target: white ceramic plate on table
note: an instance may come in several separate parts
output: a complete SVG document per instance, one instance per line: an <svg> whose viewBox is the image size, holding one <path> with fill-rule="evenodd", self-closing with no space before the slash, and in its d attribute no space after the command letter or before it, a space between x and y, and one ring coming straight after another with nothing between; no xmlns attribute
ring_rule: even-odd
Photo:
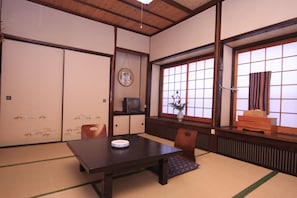
<svg viewBox="0 0 297 198"><path fill-rule="evenodd" d="M115 148L125 148L129 146L130 144L128 140L118 139L120 140L112 140L111 142L111 146Z"/></svg>

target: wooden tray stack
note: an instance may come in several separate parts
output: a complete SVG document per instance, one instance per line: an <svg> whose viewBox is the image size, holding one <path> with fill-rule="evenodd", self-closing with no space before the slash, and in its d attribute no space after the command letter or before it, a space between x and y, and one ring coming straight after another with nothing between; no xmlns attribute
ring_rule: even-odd
<svg viewBox="0 0 297 198"><path fill-rule="evenodd" d="M265 135L269 135L277 133L276 132L276 125L277 119L275 118L268 118L265 111L257 110L246 110L248 111L244 111L244 115L242 116L238 116L238 121L237 126L238 130L246 130L258 132L264 132Z"/></svg>

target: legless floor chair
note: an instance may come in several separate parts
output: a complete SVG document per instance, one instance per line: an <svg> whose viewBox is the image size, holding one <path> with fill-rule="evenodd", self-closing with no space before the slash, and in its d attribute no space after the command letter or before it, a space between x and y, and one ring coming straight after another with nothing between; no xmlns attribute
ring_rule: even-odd
<svg viewBox="0 0 297 198"><path fill-rule="evenodd" d="M105 124L88 124L86 125L82 125L81 128L81 139L85 139L98 138L107 137L106 126Z"/></svg>
<svg viewBox="0 0 297 198"><path fill-rule="evenodd" d="M197 139L197 136L198 132L194 130L190 130L182 128L179 128L177 132L174 145L176 147L182 149L183 153L175 156L173 156L168 158L168 178L171 178L178 175L197 169L199 166L196 162L194 153ZM148 169L155 173L158 173L158 165L151 167Z"/></svg>
<svg viewBox="0 0 297 198"><path fill-rule="evenodd" d="M81 139L93 139L107 137L106 126L105 124L86 124L81 126ZM85 169L80 165L79 167L81 172L85 171Z"/></svg>
<svg viewBox="0 0 297 198"><path fill-rule="evenodd" d="M183 153L180 155L183 157L194 162L196 161L194 152L195 150L197 138L198 132L194 130L185 129L183 128L179 128L176 135L175 142L174 146L183 150Z"/></svg>

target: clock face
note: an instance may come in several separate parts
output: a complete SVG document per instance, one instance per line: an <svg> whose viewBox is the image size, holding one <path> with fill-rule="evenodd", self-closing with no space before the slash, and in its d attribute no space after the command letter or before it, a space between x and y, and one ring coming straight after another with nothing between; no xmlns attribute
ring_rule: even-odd
<svg viewBox="0 0 297 198"><path fill-rule="evenodd" d="M121 85L128 87L129 86L133 83L134 79L134 78L133 74L131 70L127 68L124 68L120 69L120 70L118 74L118 79Z"/></svg>

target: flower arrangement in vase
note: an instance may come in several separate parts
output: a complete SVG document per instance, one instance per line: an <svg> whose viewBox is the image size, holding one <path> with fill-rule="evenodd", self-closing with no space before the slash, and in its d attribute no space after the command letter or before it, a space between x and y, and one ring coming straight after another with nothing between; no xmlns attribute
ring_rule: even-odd
<svg viewBox="0 0 297 198"><path fill-rule="evenodd" d="M177 115L178 122L179 121L181 122L184 116L182 111L183 111L186 105L186 103L182 103L181 100L181 98L178 91L176 91L175 95L172 95L173 102L168 104L170 105L174 108L172 109L175 109L179 111Z"/></svg>

